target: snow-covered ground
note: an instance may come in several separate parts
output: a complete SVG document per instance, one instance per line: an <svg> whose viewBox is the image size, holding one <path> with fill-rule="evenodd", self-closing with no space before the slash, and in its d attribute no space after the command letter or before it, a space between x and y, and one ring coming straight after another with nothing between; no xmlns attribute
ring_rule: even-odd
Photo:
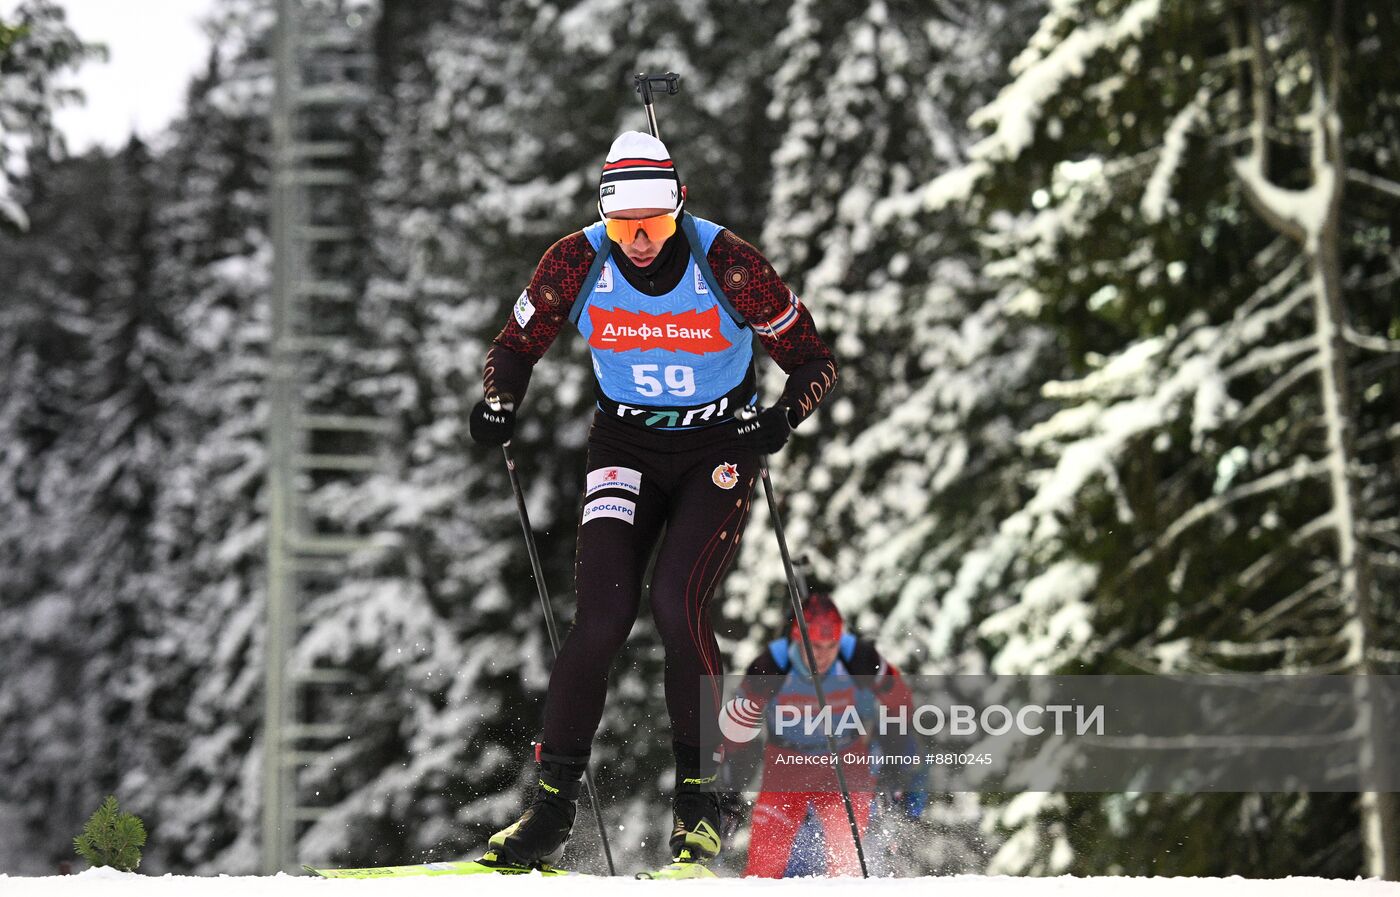
<svg viewBox="0 0 1400 897"><path fill-rule="evenodd" d="M571 880L533 876L505 877L490 876L419 878L368 881L319 879L281 875L276 877L152 877L93 869L78 875L62 877L14 878L0 875L0 897L265 897L457 897L468 892L474 897L563 897L638 897L655 888L734 892L753 889L777 897L818 892L832 896L853 892L870 897L999 897L1122 897L1127 893L1135 897L1400 897L1400 883L1297 878L1276 880L1157 878L1023 878L968 876L937 878L879 879L862 882L856 879L734 880L650 882L627 879L579 877Z"/></svg>

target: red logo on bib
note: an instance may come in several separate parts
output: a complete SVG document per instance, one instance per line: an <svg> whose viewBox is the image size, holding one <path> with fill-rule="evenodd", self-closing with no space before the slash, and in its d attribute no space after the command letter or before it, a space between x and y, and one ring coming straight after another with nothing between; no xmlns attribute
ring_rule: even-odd
<svg viewBox="0 0 1400 897"><path fill-rule="evenodd" d="M656 315L621 310L589 307L589 315L593 330L589 338L590 347L611 351L648 350L663 350L701 355L730 348L731 342L722 335L718 307L713 307L703 312L687 312Z"/></svg>

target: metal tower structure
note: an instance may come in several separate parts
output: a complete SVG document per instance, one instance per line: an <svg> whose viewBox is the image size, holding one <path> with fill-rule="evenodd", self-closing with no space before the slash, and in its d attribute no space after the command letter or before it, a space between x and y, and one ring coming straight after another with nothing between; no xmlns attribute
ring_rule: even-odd
<svg viewBox="0 0 1400 897"><path fill-rule="evenodd" d="M344 580L347 556L383 544L372 536L331 531L310 512L306 500L318 488L336 480L365 474L379 467L379 442L389 428L334 388L338 363L357 349L355 320L358 186L355 164L361 149L356 139L370 87L369 21L362 4L343 0L277 0L272 160L271 227L274 250L268 390L268 547L261 862L263 872L297 871L301 862L326 859L298 856L299 835L325 810L312 803L301 780L307 768L334 740L348 737L347 720L317 720L316 713L327 703L317 690L347 688L350 676L333 670L297 668L292 658L304 625L304 605L311 596Z"/></svg>

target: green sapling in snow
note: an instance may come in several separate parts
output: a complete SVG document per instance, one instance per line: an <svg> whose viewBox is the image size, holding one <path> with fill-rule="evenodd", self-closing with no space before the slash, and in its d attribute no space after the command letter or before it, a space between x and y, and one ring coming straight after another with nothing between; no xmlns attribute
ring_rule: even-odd
<svg viewBox="0 0 1400 897"><path fill-rule="evenodd" d="M82 833L74 839L75 850L94 867L104 866L127 872L133 871L139 866L142 848L146 842L146 830L140 818L131 813L121 813L115 796L108 796L101 806L88 820Z"/></svg>

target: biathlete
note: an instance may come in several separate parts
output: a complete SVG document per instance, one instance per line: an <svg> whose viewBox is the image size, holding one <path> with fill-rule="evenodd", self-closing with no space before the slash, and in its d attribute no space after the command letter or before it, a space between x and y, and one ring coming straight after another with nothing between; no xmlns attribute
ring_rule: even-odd
<svg viewBox="0 0 1400 897"><path fill-rule="evenodd" d="M747 785L762 754L762 785L753 809L746 876L778 878L801 874L860 875L860 864L833 764L807 762L829 754L825 728L818 724L811 732L804 720L823 718L796 620L791 620L786 634L775 640L750 664L735 696L763 715L752 732L728 743L724 787L738 792ZM831 720L840 722L854 706L866 733L873 732L879 703L896 712L912 708L912 695L898 669L880 654L873 642L845 630L842 616L825 590L814 591L802 606ZM919 818L927 798L919 768L911 763L848 762L843 767L858 830L864 838L877 791L887 791L911 818ZM871 759L871 739L855 727L833 724L839 754ZM886 738L877 751L911 757L917 746L909 735ZM798 835L819 829L821 851Z"/></svg>
<svg viewBox="0 0 1400 897"><path fill-rule="evenodd" d="M837 383L837 366L807 310L760 252L726 228L685 212L685 192L665 144L651 135L630 131L616 138L606 157L597 193L600 221L558 241L546 252L486 356L483 399L471 412L470 433L479 444L508 443L534 367L567 321L575 325L590 348L597 406L587 445L587 472L577 539L575 617L552 670L537 753L538 784L522 816L489 841L498 862L537 867L561 853L575 818L577 796L606 697L609 670L639 611L644 572L655 546L657 556L650 588L650 607L665 648L665 691L676 768L671 851L679 862L707 861L720 852L720 801L701 772L701 759L720 745L702 743L700 720L718 713L719 688L703 681L724 671L707 611L717 584L736 556L761 455L778 451ZM752 339L753 334L787 375L785 390L774 404L742 422L734 414L757 403Z"/></svg>

